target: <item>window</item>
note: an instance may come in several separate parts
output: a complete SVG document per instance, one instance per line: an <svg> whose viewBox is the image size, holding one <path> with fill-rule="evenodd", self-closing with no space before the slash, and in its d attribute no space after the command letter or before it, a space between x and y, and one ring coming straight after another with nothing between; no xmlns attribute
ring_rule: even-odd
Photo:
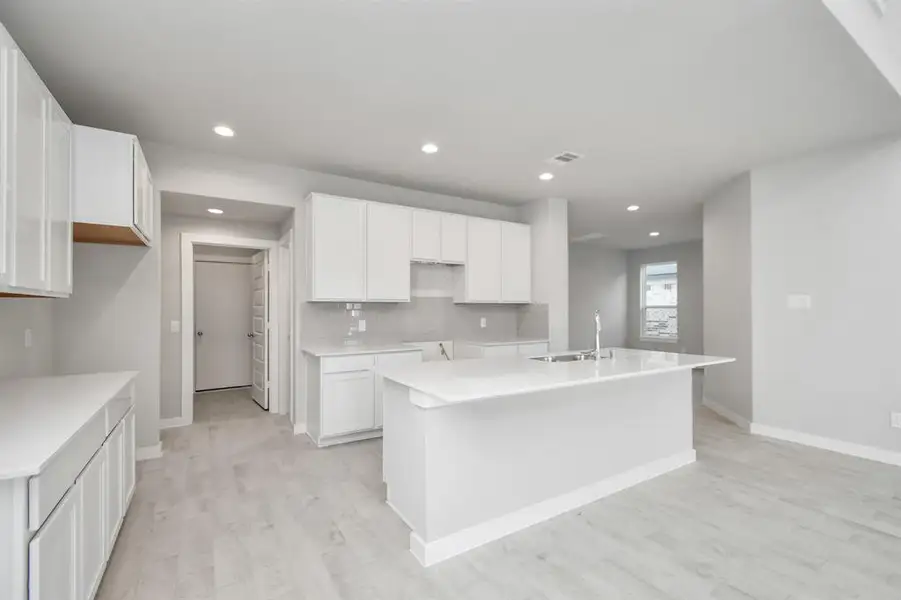
<svg viewBox="0 0 901 600"><path fill-rule="evenodd" d="M676 262L645 264L641 270L641 338L646 340L663 341L676 341L678 337L678 267Z"/></svg>

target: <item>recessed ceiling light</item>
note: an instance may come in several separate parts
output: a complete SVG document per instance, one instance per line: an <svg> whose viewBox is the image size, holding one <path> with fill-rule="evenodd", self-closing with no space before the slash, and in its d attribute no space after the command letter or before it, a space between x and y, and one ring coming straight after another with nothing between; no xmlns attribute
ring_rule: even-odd
<svg viewBox="0 0 901 600"><path fill-rule="evenodd" d="M233 129L225 125L218 125L213 128L214 132L219 135L225 137L232 137L236 134Z"/></svg>
<svg viewBox="0 0 901 600"><path fill-rule="evenodd" d="M636 205L631 205L627 207L627 211L634 212L639 210L640 208L640 206Z"/></svg>
<svg viewBox="0 0 901 600"><path fill-rule="evenodd" d="M553 179L554 178L554 174L549 172L546 172L539 175L539 179L543 181L549 181Z"/></svg>
<svg viewBox="0 0 901 600"><path fill-rule="evenodd" d="M649 235L651 237L656 237L660 236L660 232L656 232L650 232Z"/></svg>
<svg viewBox="0 0 901 600"><path fill-rule="evenodd" d="M439 149L437 145L433 143L426 143L421 147L422 152L428 154L432 154L437 153Z"/></svg>
<svg viewBox="0 0 901 600"><path fill-rule="evenodd" d="M218 215L223 214L224 211L220 209L216 208L210 208L206 210L210 213Z"/></svg>

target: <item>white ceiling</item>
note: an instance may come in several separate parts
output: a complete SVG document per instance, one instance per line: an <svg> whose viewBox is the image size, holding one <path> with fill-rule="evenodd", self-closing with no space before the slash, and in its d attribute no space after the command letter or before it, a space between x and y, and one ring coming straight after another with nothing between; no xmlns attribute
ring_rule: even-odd
<svg viewBox="0 0 901 600"><path fill-rule="evenodd" d="M600 232L611 246L646 247L650 229L661 230L657 244L700 237L699 202L711 188L749 167L812 148L901 131L901 101L819 0L523 0L463 1L280 0L1 1L0 16L75 121L134 133L152 140L456 195L516 204L551 195L570 199L572 235ZM546 158L563 151L581 152L586 158L557 171L553 182L538 182ZM216 137L210 128L223 121L238 131L233 140ZM418 151L423 141L436 141L442 151L430 157ZM643 206L637 214L623 211L630 202Z"/></svg>
<svg viewBox="0 0 901 600"><path fill-rule="evenodd" d="M292 209L288 207L187 194L164 192L161 195L161 213L168 215L175 215L219 220L279 224L292 215ZM210 208L223 210L223 214L215 215L207 212Z"/></svg>

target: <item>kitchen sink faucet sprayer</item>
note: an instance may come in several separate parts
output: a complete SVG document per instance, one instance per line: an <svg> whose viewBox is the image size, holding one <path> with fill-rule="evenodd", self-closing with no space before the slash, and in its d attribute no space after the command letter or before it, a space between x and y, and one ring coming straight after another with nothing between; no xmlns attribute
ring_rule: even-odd
<svg viewBox="0 0 901 600"><path fill-rule="evenodd" d="M601 320L600 311L599 309L594 312L594 317L596 329L595 342L594 354L596 359L600 359L601 355L601 337L602 327Z"/></svg>

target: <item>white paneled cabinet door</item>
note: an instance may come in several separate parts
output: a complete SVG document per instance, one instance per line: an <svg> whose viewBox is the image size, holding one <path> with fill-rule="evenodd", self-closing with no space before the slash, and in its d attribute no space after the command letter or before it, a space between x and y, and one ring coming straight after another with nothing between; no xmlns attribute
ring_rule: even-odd
<svg viewBox="0 0 901 600"><path fill-rule="evenodd" d="M521 303L529 303L531 298L531 231L529 226L516 223L502 222L501 226L502 250L502 261L501 298L502 302Z"/></svg>
<svg viewBox="0 0 901 600"><path fill-rule="evenodd" d="M106 487L107 499L105 537L106 535L106 556L108 557L112 550L124 512L123 499L123 472L124 446L123 425L121 421L107 439L106 445L108 454L106 478L107 483Z"/></svg>
<svg viewBox="0 0 901 600"><path fill-rule="evenodd" d="M366 221L366 203L362 201L321 195L312 195L310 203L310 278L311 300L365 301L366 268L365 249Z"/></svg>
<svg viewBox="0 0 901 600"><path fill-rule="evenodd" d="M149 241L152 237L152 188L150 178L150 171L141 147L137 139L133 139L133 184L134 188L133 209L133 224Z"/></svg>
<svg viewBox="0 0 901 600"><path fill-rule="evenodd" d="M106 489L107 449L104 445L88 464L76 482L76 490L80 493L81 513L79 551L79 561L80 565L78 583L82 600L92 600L99 586L104 571L107 544L105 514L105 508L107 500Z"/></svg>
<svg viewBox="0 0 901 600"><path fill-rule="evenodd" d="M47 234L47 210L45 194L45 124L48 113L49 94L37 74L20 51L12 50L12 72L9 79L12 88L8 98L10 131L4 133L8 138L7 157L13 162L11 188L6 190L7 200L14 204L14 209L9 212L15 216L10 223L14 241L10 248L10 285L35 290L45 290L48 277Z"/></svg>
<svg viewBox="0 0 901 600"><path fill-rule="evenodd" d="M28 600L81 600L77 585L78 581L80 513L80 496L78 488L72 488L63 498L29 544L28 561Z"/></svg>
<svg viewBox="0 0 901 600"><path fill-rule="evenodd" d="M322 436L331 436L372 429L375 423L374 410L374 380L372 371L359 371L355 372L328 374L323 375L322 405Z"/></svg>
<svg viewBox="0 0 901 600"><path fill-rule="evenodd" d="M49 126L47 132L47 193L48 223L49 291L58 294L69 294L72 290L72 261L73 239L71 171L72 124L57 102L51 101L49 109Z"/></svg>
<svg viewBox="0 0 901 600"><path fill-rule="evenodd" d="M451 264L464 264L466 261L466 242L467 216L448 213L441 213L441 262Z"/></svg>
<svg viewBox="0 0 901 600"><path fill-rule="evenodd" d="M442 258L442 244L441 239L443 214L433 211L415 209L413 213L412 238L412 260L419 262L439 262Z"/></svg>
<svg viewBox="0 0 901 600"><path fill-rule="evenodd" d="M467 257L465 271L465 302L501 302L501 222L492 220L477 218L467 218Z"/></svg>
<svg viewBox="0 0 901 600"><path fill-rule="evenodd" d="M123 490L123 517L133 497L136 485L136 436L135 413L133 407L124 418L123 435L123 480L122 484Z"/></svg>
<svg viewBox="0 0 901 600"><path fill-rule="evenodd" d="M412 212L409 208L387 204L369 203L367 207L366 286L366 299L371 301L406 302L410 300L411 288L411 244Z"/></svg>
<svg viewBox="0 0 901 600"><path fill-rule="evenodd" d="M383 426L383 400L384 380L382 376L378 374L378 370L384 368L420 364L422 361L422 352L404 352L376 355L376 365L374 400L374 425L377 429Z"/></svg>

